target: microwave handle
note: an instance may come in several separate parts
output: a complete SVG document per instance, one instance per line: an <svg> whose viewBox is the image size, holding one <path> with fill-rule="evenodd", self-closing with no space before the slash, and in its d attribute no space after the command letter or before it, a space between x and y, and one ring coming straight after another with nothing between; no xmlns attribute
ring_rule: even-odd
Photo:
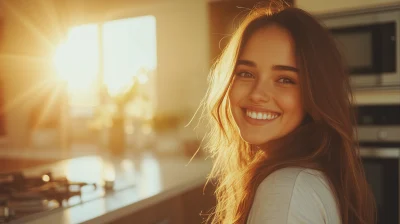
<svg viewBox="0 0 400 224"><path fill-rule="evenodd" d="M362 158L400 158L400 148L367 148L361 147L360 149L360 153Z"/></svg>

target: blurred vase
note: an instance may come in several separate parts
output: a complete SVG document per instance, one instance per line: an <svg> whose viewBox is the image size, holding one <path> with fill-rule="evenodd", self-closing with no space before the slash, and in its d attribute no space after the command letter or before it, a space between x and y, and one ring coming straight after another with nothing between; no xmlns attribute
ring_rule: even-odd
<svg viewBox="0 0 400 224"><path fill-rule="evenodd" d="M116 117L118 118L113 118L113 124L110 129L109 135L109 143L108 147L112 154L117 155L122 155L125 151L125 137L124 124L125 119L120 117Z"/></svg>

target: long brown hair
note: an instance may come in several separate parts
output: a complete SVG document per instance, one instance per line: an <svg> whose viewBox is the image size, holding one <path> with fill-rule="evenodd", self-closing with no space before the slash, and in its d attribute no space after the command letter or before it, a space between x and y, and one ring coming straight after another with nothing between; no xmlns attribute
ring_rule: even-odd
<svg viewBox="0 0 400 224"><path fill-rule="evenodd" d="M241 24L234 34L217 62L213 66L209 79L209 88L204 103L204 108L210 116L210 129L207 146L214 160L214 165L209 180L216 183L217 206L210 218L213 223L245 223L247 219L257 188L263 179L274 171L285 167L294 166L312 168L322 171L329 181L336 198L341 218L343 224L375 223L375 207L374 200L366 180L359 153L356 136L353 128L355 124L355 118L352 108L352 96L345 64L330 33L317 21L311 15L300 9L287 7L277 4L272 7L253 9ZM254 32L271 24L275 24L287 30L291 35L295 43L295 54L299 70L302 93L302 102L307 113L303 123L295 130L286 136L262 146L250 145L242 140L236 128L229 106L228 94L233 78L233 72L239 54L249 38Z"/></svg>

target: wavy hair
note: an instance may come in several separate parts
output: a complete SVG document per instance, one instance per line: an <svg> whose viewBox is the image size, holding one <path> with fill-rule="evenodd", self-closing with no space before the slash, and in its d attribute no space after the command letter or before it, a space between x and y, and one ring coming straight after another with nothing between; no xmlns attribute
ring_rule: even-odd
<svg viewBox="0 0 400 224"><path fill-rule="evenodd" d="M276 4L270 7L256 8L249 13L235 32L219 58L213 66L209 78L209 87L204 102L204 109L207 113L210 123L210 129L206 146L215 162L208 180L216 184L217 205L209 218L213 224L220 223L246 223L257 188L262 181L275 170L291 166L311 168L322 171L330 182L331 188L335 195L341 218L343 224L368 224L376 222L374 199L365 177L354 128L356 124L352 104L352 95L345 62L328 30L315 19L303 10ZM295 44L295 55L298 67L303 104L307 114L302 124L292 132L285 136L261 146L247 144L240 136L230 110L228 95L232 81L237 59L250 36L256 31L274 23L287 30L291 35Z"/></svg>

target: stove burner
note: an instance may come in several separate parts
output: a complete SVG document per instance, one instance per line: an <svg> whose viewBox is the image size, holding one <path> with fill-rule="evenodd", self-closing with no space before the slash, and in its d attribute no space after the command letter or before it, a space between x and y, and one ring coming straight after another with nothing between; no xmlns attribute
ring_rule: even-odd
<svg viewBox="0 0 400 224"><path fill-rule="evenodd" d="M12 215L11 213L10 215L10 210L7 205L7 201L3 198L0 198L0 223L8 221Z"/></svg>
<svg viewBox="0 0 400 224"><path fill-rule="evenodd" d="M96 184L90 184L82 182L72 182L65 178L53 178L52 173L46 173L38 177L26 177L21 173L12 173L8 174L0 174L0 224L25 215L48 210L63 206L63 202L67 201L74 196L79 196L81 199L82 193L82 188L84 187L91 186L92 190L96 190Z"/></svg>

